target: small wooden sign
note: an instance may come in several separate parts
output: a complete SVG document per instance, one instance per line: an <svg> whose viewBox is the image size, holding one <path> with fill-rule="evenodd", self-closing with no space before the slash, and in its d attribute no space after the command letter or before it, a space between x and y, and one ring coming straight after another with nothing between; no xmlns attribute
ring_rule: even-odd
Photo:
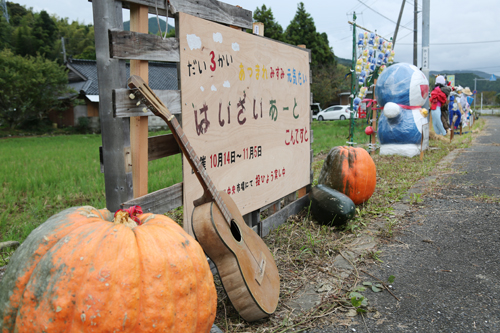
<svg viewBox="0 0 500 333"><path fill-rule="evenodd" d="M185 133L217 189L225 191L232 197L242 214L246 214L271 203L309 184L310 180L310 90L309 51L197 18L183 13L179 13L180 74L181 82L182 124ZM183 167L184 201L184 227L191 234L191 214L193 210L193 201L202 195L202 189L188 163L184 160Z"/></svg>

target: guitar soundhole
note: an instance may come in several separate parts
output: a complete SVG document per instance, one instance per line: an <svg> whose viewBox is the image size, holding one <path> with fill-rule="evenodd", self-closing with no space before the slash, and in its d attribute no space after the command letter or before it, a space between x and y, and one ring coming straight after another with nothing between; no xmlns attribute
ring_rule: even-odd
<svg viewBox="0 0 500 333"><path fill-rule="evenodd" d="M233 219L232 221L231 219L231 224L230 229L232 234L234 238L237 242L240 242L242 237L241 236L240 230L238 226Z"/></svg>

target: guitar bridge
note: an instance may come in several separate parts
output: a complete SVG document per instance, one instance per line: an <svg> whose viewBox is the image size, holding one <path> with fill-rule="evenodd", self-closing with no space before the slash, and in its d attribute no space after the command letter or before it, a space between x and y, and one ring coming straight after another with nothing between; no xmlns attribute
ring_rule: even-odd
<svg viewBox="0 0 500 333"><path fill-rule="evenodd" d="M266 265L266 260L264 255L261 251L261 260L259 266L259 272L256 278L255 279L258 284L261 285L264 276Z"/></svg>

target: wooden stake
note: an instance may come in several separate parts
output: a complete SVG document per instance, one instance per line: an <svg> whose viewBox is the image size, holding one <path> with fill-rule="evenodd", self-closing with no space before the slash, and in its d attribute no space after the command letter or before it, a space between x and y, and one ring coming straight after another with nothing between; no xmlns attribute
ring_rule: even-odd
<svg viewBox="0 0 500 333"><path fill-rule="evenodd" d="M370 151L370 154L373 155L375 154L375 150L374 147L376 143L377 122L377 110L373 108L373 104L371 108L372 110L372 120L371 125L374 131L375 132L370 135L371 137L371 141L372 147Z"/></svg>
<svg viewBox="0 0 500 333"><path fill-rule="evenodd" d="M455 115L452 119L450 126L451 127L450 142L451 143L453 139L454 136L455 126L454 126L456 119L459 117Z"/></svg>
<svg viewBox="0 0 500 333"><path fill-rule="evenodd" d="M370 135L371 139L372 149L370 150L370 154L373 155L375 154L375 149L372 147L374 147L376 143L377 123L377 112L376 107L377 107L376 103L374 106L373 103L371 107L372 113L372 120L370 125L371 125L374 131L374 133ZM377 82L377 78L376 80L375 78L373 88L372 98L375 99L375 90Z"/></svg>
<svg viewBox="0 0 500 333"><path fill-rule="evenodd" d="M424 134L422 130L421 146L420 161L423 161L424 152L423 147L423 138Z"/></svg>
<svg viewBox="0 0 500 333"><path fill-rule="evenodd" d="M132 165L133 191L135 198L148 194L148 116L130 117L130 137L131 143ZM135 4L130 4L130 30L135 32L148 33L148 6L144 6ZM148 81L148 61L134 60L130 60L130 75L140 75L147 84Z"/></svg>

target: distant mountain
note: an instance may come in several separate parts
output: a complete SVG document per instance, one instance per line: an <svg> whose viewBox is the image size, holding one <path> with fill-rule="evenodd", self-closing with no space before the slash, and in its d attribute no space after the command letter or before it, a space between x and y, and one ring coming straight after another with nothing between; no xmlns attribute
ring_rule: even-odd
<svg viewBox="0 0 500 333"><path fill-rule="evenodd" d="M494 91L500 94L500 76L496 81L482 80L485 79L489 79L493 75L482 71L472 70L444 70L442 71L430 71L430 75L434 75L435 76L440 74L451 75L455 75L455 84L464 87L468 87L473 91L475 84L478 91ZM349 59L340 58L336 57L337 63L351 68L351 60ZM479 80L474 81L475 78Z"/></svg>
<svg viewBox="0 0 500 333"><path fill-rule="evenodd" d="M352 64L352 60L348 59L347 59L336 57L337 63L348 67L350 68Z"/></svg>
<svg viewBox="0 0 500 333"><path fill-rule="evenodd" d="M151 17L148 21L148 25L149 33L153 34L157 34L159 32L157 18ZM161 19L159 20L160 24L161 30L164 34L167 25L165 20ZM123 23L123 27L125 31L130 31L130 21L127 21ZM175 28L173 26L169 25L168 26L168 31Z"/></svg>
<svg viewBox="0 0 500 333"><path fill-rule="evenodd" d="M430 75L437 75L442 74L451 75L456 74L454 75L461 74L465 74L469 73L470 74L474 74L480 78L484 78L489 79L492 75L487 73L486 72L474 70L444 70L442 71L430 71Z"/></svg>
<svg viewBox="0 0 500 333"><path fill-rule="evenodd" d="M440 74L455 75L455 85L459 85L463 87L468 87L473 91L475 86L478 91L494 91L498 93L500 92L500 79L497 79L497 81L489 81L492 74L489 74L481 71L455 70L445 70L441 71L430 71L430 75L436 75Z"/></svg>

